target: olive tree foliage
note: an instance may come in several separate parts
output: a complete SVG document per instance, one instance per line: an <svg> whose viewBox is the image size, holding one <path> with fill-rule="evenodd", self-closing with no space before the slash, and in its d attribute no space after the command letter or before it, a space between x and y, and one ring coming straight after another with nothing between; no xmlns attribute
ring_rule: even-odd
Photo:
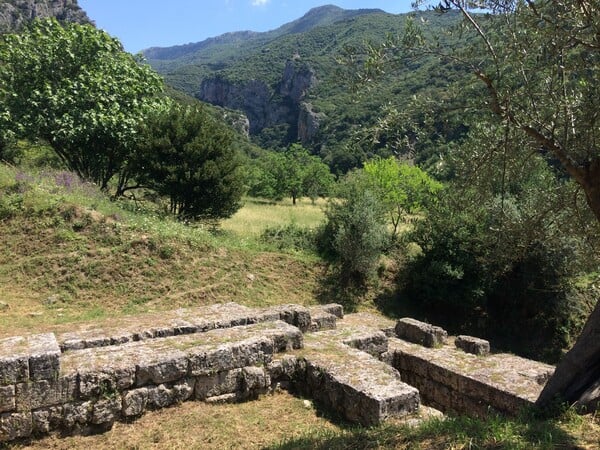
<svg viewBox="0 0 600 450"><path fill-rule="evenodd" d="M445 0L436 8L440 11L459 10L464 18L461 32L471 37L472 46L459 52L426 39L414 22L402 38L388 43L387 48L372 57L370 64L374 67L381 61L427 54L454 60L469 69L473 76L465 84L476 81L482 93L471 105L488 112L490 121L507 124L529 138L528 145L514 150L512 156L519 159L534 151L578 185L596 219L600 222L600 116L597 108L600 103L600 4L597 0L565 1L561 0L515 1L483 0L475 2ZM568 401L586 407L597 408L600 397L598 387L600 383L600 341L596 338L600 332L600 304L598 302L578 340L559 366L538 400L539 404L546 404L557 395ZM490 14L479 15L468 8L473 5L486 9Z"/></svg>
<svg viewBox="0 0 600 450"><path fill-rule="evenodd" d="M363 179L355 172L348 174L339 184L335 198L330 199L325 212L327 221L322 231L321 242L322 251L335 261L338 271L338 278L341 288L363 288L374 274L381 255L389 240L389 235L386 222L386 207L380 200L377 194L366 186Z"/></svg>
<svg viewBox="0 0 600 450"><path fill-rule="evenodd" d="M182 220L188 221L226 218L234 214L241 207L241 198L244 192L244 181L241 171L241 161L234 146L231 132L223 125L218 123L204 111L193 107L173 104L168 108L161 110L150 116L142 129L142 140L135 159L129 168L132 176L139 184L169 198L170 202L170 212Z"/></svg>
<svg viewBox="0 0 600 450"><path fill-rule="evenodd" d="M122 45L108 34L89 25L68 24L63 26L53 18L34 22L19 34L8 34L0 36L0 127L17 137L46 140L66 166L84 179L95 182L103 189L107 189L109 180L122 169L135 145L139 126L147 115L161 100L156 96L162 92L162 80L157 74L133 56L123 51Z"/></svg>

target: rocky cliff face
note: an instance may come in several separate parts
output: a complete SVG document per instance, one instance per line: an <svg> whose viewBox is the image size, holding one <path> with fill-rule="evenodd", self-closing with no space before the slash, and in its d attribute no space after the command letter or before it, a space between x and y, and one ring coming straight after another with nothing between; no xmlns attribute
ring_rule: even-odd
<svg viewBox="0 0 600 450"><path fill-rule="evenodd" d="M243 82L233 82L219 76L207 79L202 82L198 95L200 100L219 106L242 111L248 117L250 134L256 134L264 129L283 124L288 124L295 129L299 129L298 138L303 142L307 142L316 134L320 121L309 106L303 101L307 93L317 82L315 71L307 65L295 60L289 60L286 64L279 84L273 87L260 80L251 80Z"/></svg>
<svg viewBox="0 0 600 450"><path fill-rule="evenodd" d="M60 22L92 23L85 12L81 9L76 0L0 0L0 33L8 32L18 30L26 23L37 18L56 17Z"/></svg>

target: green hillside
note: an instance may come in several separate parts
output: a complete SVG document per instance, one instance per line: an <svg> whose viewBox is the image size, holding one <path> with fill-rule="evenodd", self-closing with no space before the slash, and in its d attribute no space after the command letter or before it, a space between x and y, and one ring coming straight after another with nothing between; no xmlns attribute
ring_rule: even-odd
<svg viewBox="0 0 600 450"><path fill-rule="evenodd" d="M329 6L311 10L303 17L270 32L263 33L241 32L227 34L198 43L175 47L148 50L144 53L150 64L164 76L168 84L202 100L244 111L250 120L250 130L255 142L266 148L280 148L299 140L328 161L334 170L343 172L361 163L367 155L349 155L349 146L356 130L373 124L385 105L390 103L402 109L415 93L433 89L443 91L459 74L458 68L432 58L406 67L393 78L386 78L368 91L358 95L349 89L337 61L347 48L361 48L366 43L382 42L389 35L397 35L402 32L407 15L392 15L379 10L365 10L349 11ZM428 22L434 35L457 22L457 14L439 15L433 12L418 13L420 20ZM303 104L309 104L310 115L319 122L317 130L308 136L299 129L307 126L302 115ZM383 144L374 146L373 152L385 154L390 151ZM306 81L307 73L314 75L314 80Z"/></svg>

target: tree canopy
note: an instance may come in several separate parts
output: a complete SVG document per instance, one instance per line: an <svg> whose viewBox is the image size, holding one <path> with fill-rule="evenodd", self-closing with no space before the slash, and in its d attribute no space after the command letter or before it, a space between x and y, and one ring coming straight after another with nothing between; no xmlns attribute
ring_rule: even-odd
<svg viewBox="0 0 600 450"><path fill-rule="evenodd" d="M239 209L242 195L244 191L244 180L240 169L241 163L234 146L230 131L213 120L207 113L200 109L173 104L169 109L159 111L150 117L143 130L141 145L132 168L133 174L140 184L170 199L170 211L183 220L216 219L229 217Z"/></svg>
<svg viewBox="0 0 600 450"><path fill-rule="evenodd" d="M34 22L21 33L1 35L0 43L0 126L18 137L43 139L49 143L66 166L84 179L95 182L105 190L109 181L122 167L136 143L138 128L150 110L161 101L157 95L162 92L162 80L158 75L131 55L124 51L119 41L90 25L67 24L63 26L53 18Z"/></svg>

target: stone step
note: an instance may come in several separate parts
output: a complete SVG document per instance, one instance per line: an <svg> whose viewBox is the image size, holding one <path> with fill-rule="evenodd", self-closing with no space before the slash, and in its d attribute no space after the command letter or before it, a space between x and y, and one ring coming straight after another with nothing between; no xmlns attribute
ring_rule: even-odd
<svg viewBox="0 0 600 450"><path fill-rule="evenodd" d="M376 425L391 417L399 417L414 413L419 409L420 400L418 390L401 381L398 371L387 364L374 358L369 354L351 347L337 340L332 333L327 332L316 335L306 335L304 349L298 353L300 363L300 373L296 378L302 381L294 386L305 394L312 397L326 407L338 413L347 420L367 426Z"/></svg>
<svg viewBox="0 0 600 450"><path fill-rule="evenodd" d="M58 334L57 339L63 351L110 346L156 338L205 332L216 329L233 327L278 320L284 321L297 327L302 331L307 331L311 324L311 317L307 308L299 305L285 305L267 308L253 309L234 303L227 303L202 307L143 314L136 316L111 319L110 323L98 323L77 325L76 329Z"/></svg>
<svg viewBox="0 0 600 450"><path fill-rule="evenodd" d="M449 338L447 343L437 348L430 348L391 337L388 344L393 366L399 370L403 379L420 390L423 403L445 411L451 411L481 416L486 416L492 410L502 413L512 415L518 414L522 408L533 405L538 397L546 381L553 372L553 366L508 354L495 354L480 356L468 353L454 346L453 338Z"/></svg>
<svg viewBox="0 0 600 450"><path fill-rule="evenodd" d="M161 408L191 398L206 400L231 394L236 398L250 398L269 389L270 383L267 368L276 353L302 348L304 336L298 328L281 321L275 321L224 329L218 329L202 333L131 342L116 346L101 347L67 352L60 356L60 375L52 379L28 380L7 386L11 391L1 392L5 408L0 417L0 442L57 429L90 428L95 431L107 428L116 420L140 415L147 409Z"/></svg>

